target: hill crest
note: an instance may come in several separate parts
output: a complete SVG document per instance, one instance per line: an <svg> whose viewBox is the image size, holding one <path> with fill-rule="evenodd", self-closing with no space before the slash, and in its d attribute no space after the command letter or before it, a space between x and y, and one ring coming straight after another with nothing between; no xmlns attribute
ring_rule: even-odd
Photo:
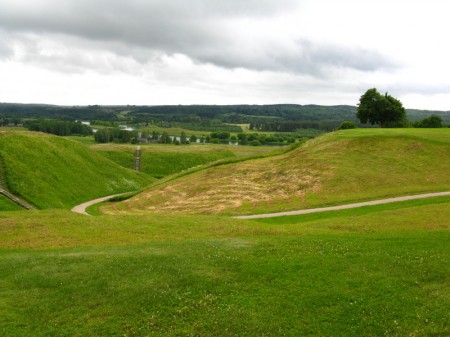
<svg viewBox="0 0 450 337"><path fill-rule="evenodd" d="M450 130L386 129L366 130L359 129L334 132L314 139L294 151L278 156L211 168L173 181L165 185L152 188L124 202L102 206L105 213L158 213L247 214L299 209L408 194L448 190L450 186L450 179L447 174L450 170Z"/></svg>

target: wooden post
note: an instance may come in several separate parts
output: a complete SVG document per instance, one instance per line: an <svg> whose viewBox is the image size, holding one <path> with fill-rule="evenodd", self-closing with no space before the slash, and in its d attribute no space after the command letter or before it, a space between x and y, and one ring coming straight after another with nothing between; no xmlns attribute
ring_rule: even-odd
<svg viewBox="0 0 450 337"><path fill-rule="evenodd" d="M140 155L141 149L140 151L140 146L138 146L136 150L135 159L135 168L136 172L140 172Z"/></svg>

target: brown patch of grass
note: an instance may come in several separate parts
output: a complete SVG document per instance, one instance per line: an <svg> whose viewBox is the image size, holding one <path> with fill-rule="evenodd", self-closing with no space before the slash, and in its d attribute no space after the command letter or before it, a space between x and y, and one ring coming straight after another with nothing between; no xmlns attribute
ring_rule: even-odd
<svg viewBox="0 0 450 337"><path fill-rule="evenodd" d="M153 188L130 199L119 205L106 205L101 208L106 213L174 213L197 214L237 214L260 213L306 208L424 192L440 191L450 188L450 180L447 173L450 169L450 148L444 140L450 130L439 130L435 132L411 130L358 130L332 133L312 140L296 150L275 157L253 160L210 168Z"/></svg>
<svg viewBox="0 0 450 337"><path fill-rule="evenodd" d="M272 158L254 160L237 164L215 167L192 175L156 189L152 189L136 196L124 202L125 209L118 210L117 205L109 205L102 208L105 213L149 212L154 213L186 213L219 214L232 211L237 211L244 205L253 205L258 208L261 204L267 204L275 198L280 203L290 203L294 195L297 200L303 200L307 192L320 190L320 172L313 167L306 166L294 156L289 154Z"/></svg>

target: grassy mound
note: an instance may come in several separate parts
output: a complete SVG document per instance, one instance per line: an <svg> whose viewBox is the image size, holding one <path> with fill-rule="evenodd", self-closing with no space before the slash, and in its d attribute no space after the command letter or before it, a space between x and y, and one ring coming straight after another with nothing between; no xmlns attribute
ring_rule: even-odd
<svg viewBox="0 0 450 337"><path fill-rule="evenodd" d="M107 213L151 212L206 213L229 214L262 213L311 207L425 192L450 190L450 129L360 129L335 132L315 139L296 150L280 156L215 167L178 179L162 186L155 187L124 202L103 206L102 210Z"/></svg>
<svg viewBox="0 0 450 337"><path fill-rule="evenodd" d="M0 134L0 155L4 166L5 184L11 192L40 208L69 208L79 203L106 195L139 189L149 183L152 179L144 175L137 174L120 166L78 143L59 137L39 133L25 132L4 133Z"/></svg>

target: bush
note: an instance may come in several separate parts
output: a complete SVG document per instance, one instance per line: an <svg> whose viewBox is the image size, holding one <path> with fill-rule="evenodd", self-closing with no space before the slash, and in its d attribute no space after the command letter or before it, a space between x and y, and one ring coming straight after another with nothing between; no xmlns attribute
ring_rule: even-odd
<svg viewBox="0 0 450 337"><path fill-rule="evenodd" d="M353 122L349 121L344 121L340 126L338 129L340 130L351 129L355 129L356 127L356 126Z"/></svg>
<svg viewBox="0 0 450 337"><path fill-rule="evenodd" d="M258 140L256 139L250 142L252 143L249 143L253 146L257 146L261 145L261 142Z"/></svg>
<svg viewBox="0 0 450 337"><path fill-rule="evenodd" d="M414 122L414 127L421 128L443 128L442 119L440 116L432 115L432 116L425 118L422 120L415 123Z"/></svg>

